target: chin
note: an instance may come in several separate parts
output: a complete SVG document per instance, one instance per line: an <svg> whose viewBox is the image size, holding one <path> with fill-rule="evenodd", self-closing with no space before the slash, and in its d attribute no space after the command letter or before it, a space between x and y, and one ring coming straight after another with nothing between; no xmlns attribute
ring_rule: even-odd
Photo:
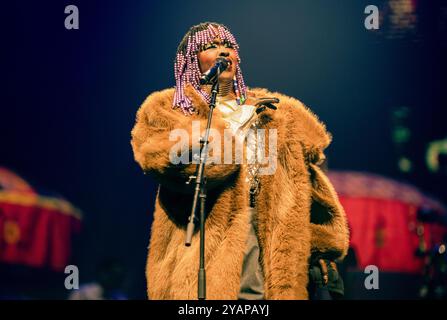
<svg viewBox="0 0 447 320"><path fill-rule="evenodd" d="M234 78L235 74L233 72L229 72L225 71L225 72L221 74L219 78L221 79L219 80L232 80Z"/></svg>

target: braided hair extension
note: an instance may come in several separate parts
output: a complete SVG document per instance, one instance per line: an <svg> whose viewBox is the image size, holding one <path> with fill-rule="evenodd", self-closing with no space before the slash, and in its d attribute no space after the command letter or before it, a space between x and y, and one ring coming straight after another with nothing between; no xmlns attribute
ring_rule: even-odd
<svg viewBox="0 0 447 320"><path fill-rule="evenodd" d="M194 108L190 99L185 95L184 91L187 84L190 83L203 99L208 103L210 102L210 95L200 87L200 77L201 73L197 55L203 49L205 45L211 42L218 36L224 42L230 45L236 52L237 59L238 63L235 77L233 83L233 88L237 98L237 102L240 106L245 101L246 88L240 67L239 46L234 37L226 26L213 22L205 22L191 27L183 38L178 47L174 64L174 72L176 84L173 104L173 108L180 107L186 116L194 113Z"/></svg>

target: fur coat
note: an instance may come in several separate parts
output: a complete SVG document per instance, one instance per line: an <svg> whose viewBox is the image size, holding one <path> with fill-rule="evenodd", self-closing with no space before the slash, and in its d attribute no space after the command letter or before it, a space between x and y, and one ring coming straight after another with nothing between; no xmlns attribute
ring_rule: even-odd
<svg viewBox="0 0 447 320"><path fill-rule="evenodd" d="M349 235L345 214L332 185L318 165L324 157L323 150L329 145L331 138L324 126L312 112L298 100L278 93L273 93L263 89L248 89L246 104L254 105L259 98L278 97L277 110L268 109L259 114L261 128L277 128L277 167L274 175L260 175L260 190L256 200L256 213L254 224L260 247L260 262L264 276L265 299L308 299L307 291L309 262L312 252L326 255L333 260L345 257L349 243ZM172 164L169 159L169 151L176 141L169 141L169 131L178 128L186 129L191 134L191 120L201 121L201 130L205 130L209 107L190 85L185 90L197 111L191 116L185 116L180 109L172 109L174 88L152 93L138 110L131 142L135 159L145 172L159 183L152 226L146 272L149 299L197 299L197 283L199 247L199 232L194 233L191 247L185 247L185 228L192 204L192 188L185 184L189 176L195 173L196 164ZM205 171L207 178L206 250L205 255L207 282L207 299L237 299L240 287L240 278L249 226L248 201L245 164L207 164ZM225 123L219 115L219 110L214 109L212 127L222 132L225 128Z"/></svg>

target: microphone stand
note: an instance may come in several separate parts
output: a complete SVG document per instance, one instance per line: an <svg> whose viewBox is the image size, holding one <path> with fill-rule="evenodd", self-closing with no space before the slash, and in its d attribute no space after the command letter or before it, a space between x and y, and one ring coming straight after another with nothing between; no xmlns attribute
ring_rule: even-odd
<svg viewBox="0 0 447 320"><path fill-rule="evenodd" d="M220 73L220 69L219 69L212 85L211 94L211 98L209 106L210 110L208 116L207 125L204 137L200 139L201 148L200 153L200 160L197 166L195 175L189 177L189 180L185 183L190 184L192 180L195 180L195 188L191 213L186 231L186 235L185 246L190 247L196 223L199 219L200 225L200 254L199 261L198 284L198 300L206 300L206 283L205 260L205 217L206 189L205 165L208 151L208 141L213 112L215 107L217 94L219 90L218 80ZM200 197L200 216L198 220L196 213L198 200Z"/></svg>

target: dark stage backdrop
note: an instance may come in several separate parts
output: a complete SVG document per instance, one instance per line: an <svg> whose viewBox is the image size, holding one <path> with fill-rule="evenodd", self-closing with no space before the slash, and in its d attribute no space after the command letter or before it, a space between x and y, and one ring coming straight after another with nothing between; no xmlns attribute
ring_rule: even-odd
<svg viewBox="0 0 447 320"><path fill-rule="evenodd" d="M441 2L418 1L419 35L393 40L364 28L364 10L367 4L382 5L384 1L178 1L20 1L2 5L2 70L3 78L0 120L0 164L15 171L41 189L60 193L84 212L83 232L77 245L76 261L80 268L81 282L93 281L96 266L107 257L116 257L126 266L128 274L126 288L132 298L145 298L144 268L156 187L155 183L145 176L134 161L130 145L130 134L138 107L149 93L174 85L173 61L177 45L190 26L203 21L216 21L227 25L236 36L241 47L242 68L247 84L254 87L264 87L297 97L317 113L334 137L333 143L327 151L330 168L368 171L408 181L444 199L447 195L434 184L442 180L425 169L423 152L428 140L442 138L447 134L441 112L447 96L442 90L441 76L446 74L446 49L438 40L436 10ZM402 175L396 165L396 151L392 141L392 109L405 106L411 110L410 125L413 133L409 152L414 159L414 169L410 174ZM72 4L78 6L80 15L80 30L66 30L64 8Z"/></svg>

